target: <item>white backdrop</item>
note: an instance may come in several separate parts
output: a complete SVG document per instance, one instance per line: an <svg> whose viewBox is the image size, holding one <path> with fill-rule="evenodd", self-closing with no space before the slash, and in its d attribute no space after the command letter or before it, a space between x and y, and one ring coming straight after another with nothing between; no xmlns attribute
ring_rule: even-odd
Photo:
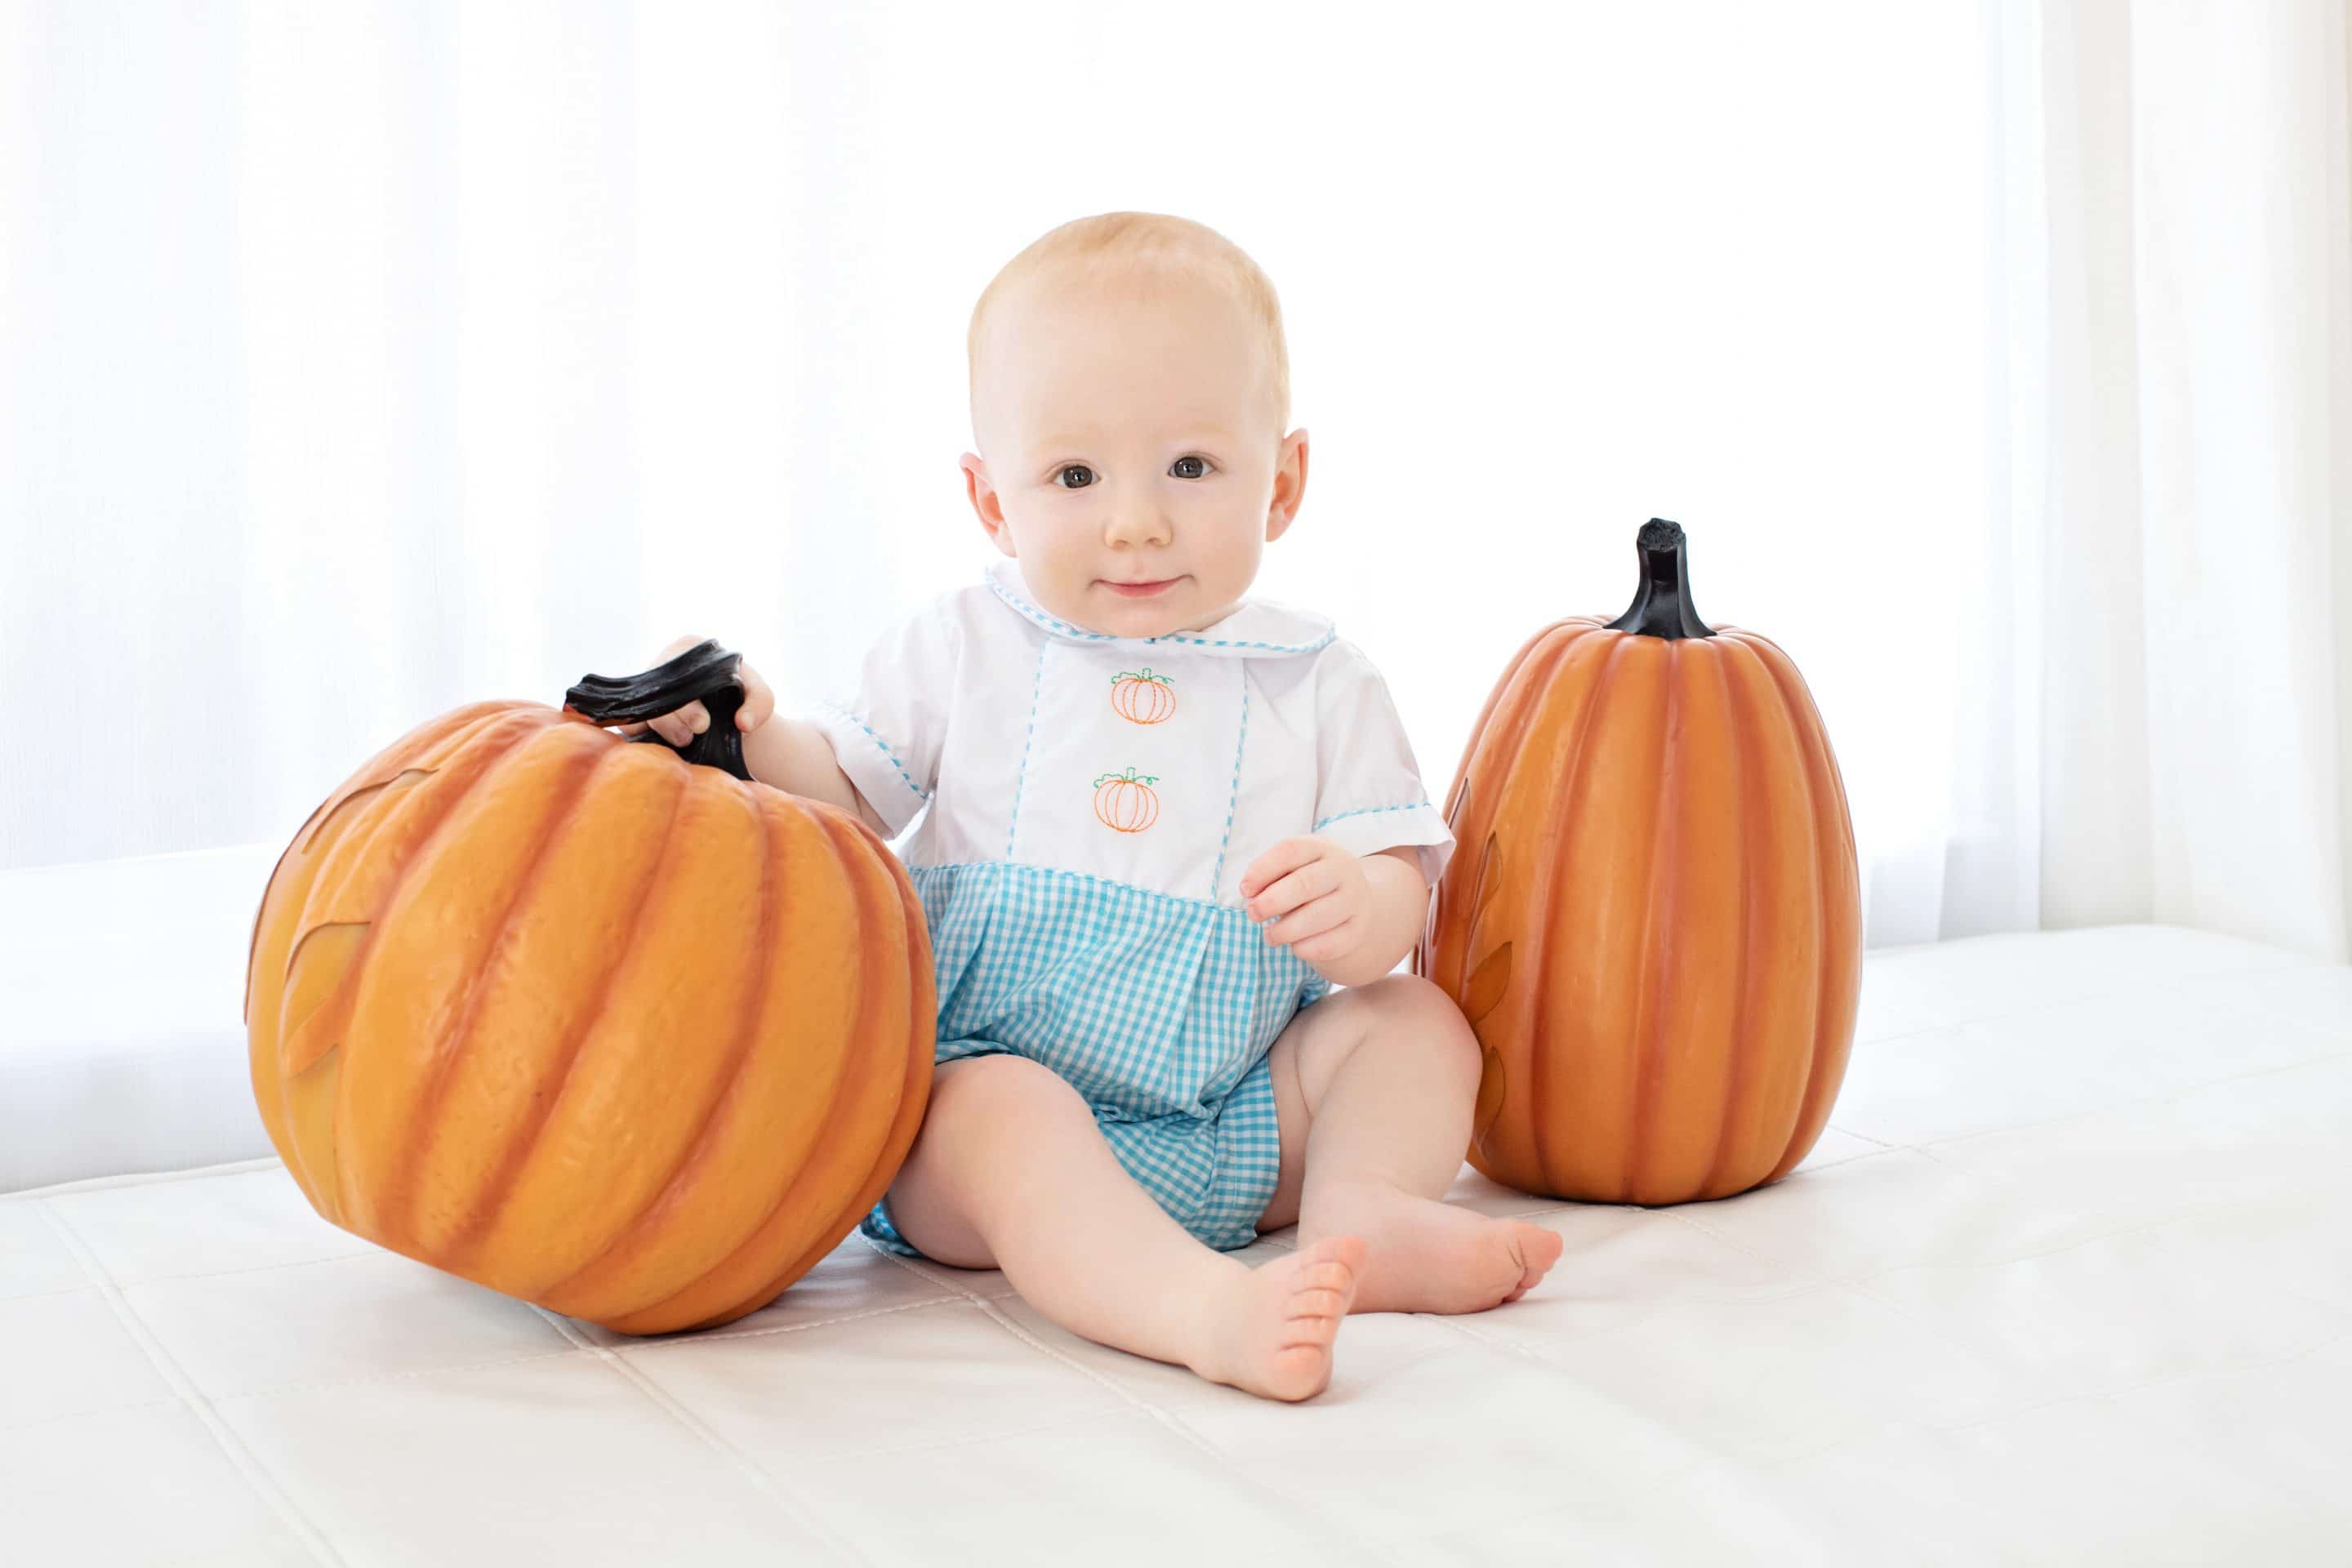
<svg viewBox="0 0 2352 1568"><path fill-rule="evenodd" d="M2036 897L2045 928L2151 920L2231 932L2343 962L2352 872L2352 37L2344 0L2190 0L2179 4L2006 2L1999 14L1995 121L2002 130L1997 307L2011 350L1994 375L1996 521L1964 697L1946 931L2011 887Z"/></svg>
<svg viewBox="0 0 2352 1568"><path fill-rule="evenodd" d="M2061 305L2044 177L2081 83L2044 71L2045 33L2073 25L2034 5L1189 5L1185 7L351 3L186 7L14 0L0 38L0 868L281 838L366 755L432 713L486 696L555 700L581 673L635 670L671 636L706 631L745 651L791 705L814 700L887 617L989 559L954 464L968 445L962 332L972 300L1004 258L1068 216L1125 207L1192 216L1250 249L1281 289L1312 468L1298 527L1269 551L1258 591L1325 609L1383 666L1436 791L1510 651L1549 618L1625 607L1637 524L1662 514L1689 530L1700 613L1770 634L1797 659L1829 724L1854 811L1873 945L2092 919L2168 919L2343 948L2341 700L2305 682L2293 777L2306 860L2285 918L2270 873L2162 870L2184 820L2221 821L2250 773L2168 814L2158 785L2243 680L2271 682L2289 658L2333 672L2347 597L2306 553L2301 637L2189 673L2209 696L2131 754L2078 743L2101 722L2165 708L2157 641L2211 642L2168 612L2101 626L2136 657L2048 704L2042 565L2066 452L2139 462L2113 433L2059 430ZM2226 120L2296 47L2343 54L2341 0L2282 0L2305 32L2257 37L2207 107ZM2305 441L2344 430L2331 362L2204 437L2234 453L2293 420ZM2326 558L2345 489L2305 463L2303 488L2258 498ZM2124 142L2126 184L2178 150L2160 135ZM2307 109L2342 113L2343 78L2304 68ZM2280 149L2247 142L2205 178L2239 182ZM2112 7L2125 51L2077 61L2087 77L2147 66ZM2208 528L2243 516L2245 495L2190 500ZM2045 817L2101 847L2045 856ZM2116 817L2097 793L2137 782L2142 815ZM2139 500L2111 514L2138 560Z"/></svg>

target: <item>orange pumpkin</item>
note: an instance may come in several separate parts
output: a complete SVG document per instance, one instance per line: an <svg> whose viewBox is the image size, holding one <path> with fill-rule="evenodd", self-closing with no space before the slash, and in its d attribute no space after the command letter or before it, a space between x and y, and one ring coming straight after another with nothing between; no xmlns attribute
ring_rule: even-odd
<svg viewBox="0 0 2352 1568"><path fill-rule="evenodd" d="M935 1018L931 957L919 901L897 858L853 814L751 782L740 764L733 656L708 642L632 681L587 677L562 711L530 701L478 701L420 725L367 763L314 811L276 865L255 917L245 1005L254 1092L270 1139L315 1209L326 1219L394 1251L551 1310L635 1334L717 1325L764 1306L842 1239L886 1189L913 1141L929 1095ZM685 756L732 747L732 768L693 765L663 744L632 744L600 725L672 710L700 696L713 722Z"/></svg>
<svg viewBox="0 0 2352 1568"><path fill-rule="evenodd" d="M1157 781L1156 775L1139 777L1131 766L1122 774L1103 774L1095 781L1094 808L1098 820L1118 831L1128 833L1139 832L1152 826L1158 816L1157 795L1149 786Z"/></svg>
<svg viewBox="0 0 2352 1568"><path fill-rule="evenodd" d="M1580 1201L1659 1205L1722 1197L1780 1179L1802 1160L1822 1131L1843 1079L1855 1020L1861 963L1857 858L1842 776L1804 681L1780 647L1756 632L1703 624L1691 605L1682 529L1653 518L1636 538L1643 581L1632 607L1615 621L1575 616L1547 626L1519 648L1477 718L1447 799L1446 817L1461 847L1438 885L1412 968L1453 996L1473 1025L1485 1054L1468 1160L1492 1179L1531 1193Z"/></svg>
<svg viewBox="0 0 2352 1568"><path fill-rule="evenodd" d="M1112 679L1114 710L1135 723L1150 725L1162 721L1173 714L1176 706L1172 689L1172 678L1153 673L1148 667L1139 672L1121 672Z"/></svg>

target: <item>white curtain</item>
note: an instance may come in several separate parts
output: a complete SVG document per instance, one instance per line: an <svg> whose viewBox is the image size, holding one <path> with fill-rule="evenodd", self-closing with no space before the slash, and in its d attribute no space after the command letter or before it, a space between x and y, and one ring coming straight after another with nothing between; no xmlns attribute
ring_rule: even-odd
<svg viewBox="0 0 2352 1568"><path fill-rule="evenodd" d="M2206 928L2344 961L2352 868L2352 186L2351 54L2344 0L2235 0L2170 4L2005 2L1999 12L1993 81L1999 132L1996 305L2009 353L1993 377L1998 431L1982 619L1962 658L1984 680L1961 709L1963 739L1940 933L2059 927L2146 920Z"/></svg>
<svg viewBox="0 0 2352 1568"><path fill-rule="evenodd" d="M365 756L434 712L487 696L555 701L579 674L638 669L673 635L706 631L743 650L793 706L814 700L887 616L985 564L954 460L970 445L961 345L970 303L1004 258L1068 216L1127 207L1197 216L1249 248L1282 289L1311 478L1298 528L1269 552L1258 591L1324 609L1385 668L1433 788L1443 790L1486 690L1523 638L1552 617L1623 609L1643 519L1685 525L1701 615L1772 635L1804 670L1836 748L1856 821L1871 945L2108 921L2179 921L2341 955L2345 941L2347 622L2344 0L2154 6L1792 5L994 6L356 3L179 6L16 0L0 16L0 868L282 839Z"/></svg>

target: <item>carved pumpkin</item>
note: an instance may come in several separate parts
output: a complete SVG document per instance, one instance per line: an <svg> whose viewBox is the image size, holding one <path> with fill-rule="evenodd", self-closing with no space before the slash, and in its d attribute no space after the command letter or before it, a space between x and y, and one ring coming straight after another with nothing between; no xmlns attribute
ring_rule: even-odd
<svg viewBox="0 0 2352 1568"><path fill-rule="evenodd" d="M1176 704L1172 690L1172 678L1154 673L1148 668L1139 672L1122 672L1112 679L1114 710L1134 722L1149 725L1163 721L1174 712Z"/></svg>
<svg viewBox="0 0 2352 1568"><path fill-rule="evenodd" d="M256 912L245 1006L254 1092L270 1140L320 1215L377 1244L508 1294L627 1333L648 1333L727 1323L769 1302L848 1234L893 1178L917 1132L930 1087L935 1007L931 956L920 906L902 866L852 814L751 782L740 762L735 656L708 642L634 679L584 679L562 711L530 701L478 701L422 724L368 762L314 812L278 862ZM699 696L712 723L684 752L630 742L599 726L667 713Z"/></svg>
<svg viewBox="0 0 2352 1568"><path fill-rule="evenodd" d="M1636 539L1643 580L1633 606L1614 622L1573 616L1539 630L1513 658L1472 730L1445 809L1460 847L1439 883L1413 966L1462 1006L1485 1050L1468 1161L1494 1180L1533 1194L1580 1201L1659 1205L1722 1197L1780 1179L1803 1159L1825 1124L1852 1047L1861 963L1857 857L1841 774L1804 681L1780 647L1756 632L1703 624L1691 605L1681 528L1653 518Z"/></svg>
<svg viewBox="0 0 2352 1568"><path fill-rule="evenodd" d="M1143 831L1156 821L1158 811L1157 795L1148 785L1157 782L1156 774L1139 777L1132 766L1120 774L1103 774L1095 781L1095 811L1098 820L1118 831L1129 833Z"/></svg>

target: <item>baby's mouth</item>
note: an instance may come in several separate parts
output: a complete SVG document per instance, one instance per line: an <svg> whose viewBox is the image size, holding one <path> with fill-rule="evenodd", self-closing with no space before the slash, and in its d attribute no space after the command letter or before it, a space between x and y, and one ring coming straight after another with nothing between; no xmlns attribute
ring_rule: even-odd
<svg viewBox="0 0 2352 1568"><path fill-rule="evenodd" d="M1171 588L1181 580L1181 576L1140 582L1106 579L1098 580L1100 584L1120 596L1131 598L1146 598L1157 595Z"/></svg>

